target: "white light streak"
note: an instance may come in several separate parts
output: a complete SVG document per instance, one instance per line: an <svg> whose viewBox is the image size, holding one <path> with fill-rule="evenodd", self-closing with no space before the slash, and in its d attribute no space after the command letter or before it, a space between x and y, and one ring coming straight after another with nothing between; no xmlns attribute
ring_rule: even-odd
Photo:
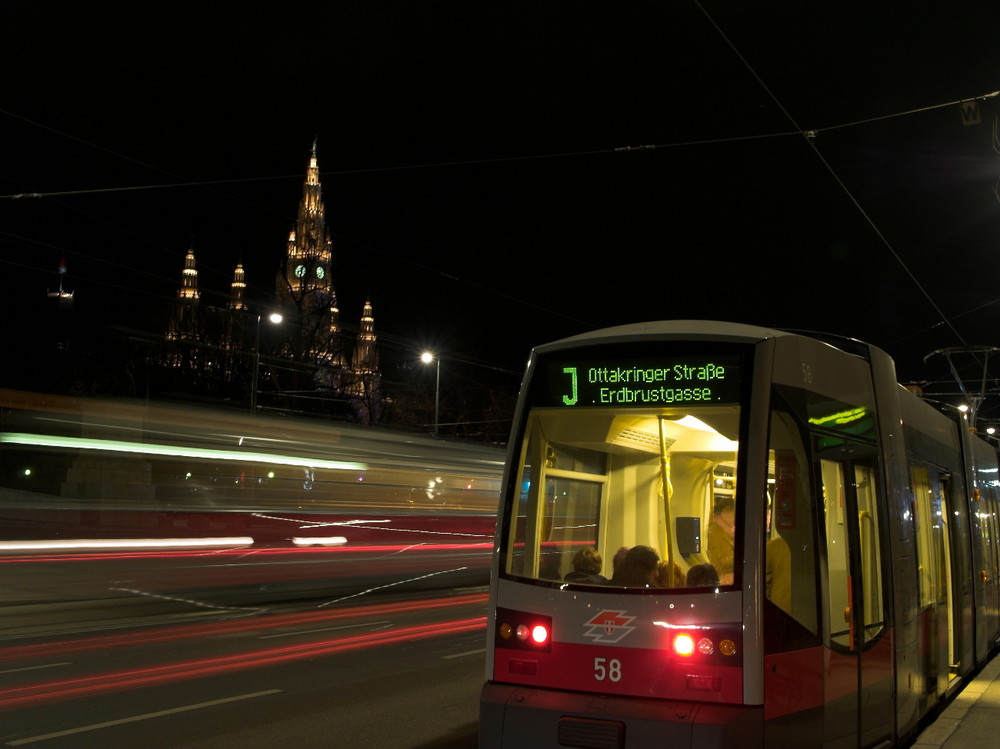
<svg viewBox="0 0 1000 749"><path fill-rule="evenodd" d="M235 547L252 545L254 540L251 536L236 537L168 538L108 539L79 539L0 541L0 551L92 550L111 549L153 549L178 548Z"/></svg>
<svg viewBox="0 0 1000 749"><path fill-rule="evenodd" d="M297 457L285 455L226 450L204 449L183 446L127 442L82 438L16 433L2 433L0 437L0 443L5 443L46 447L65 447L78 449L204 459L243 462L265 463L312 468L322 468L334 470L366 470L367 466L361 463Z"/></svg>

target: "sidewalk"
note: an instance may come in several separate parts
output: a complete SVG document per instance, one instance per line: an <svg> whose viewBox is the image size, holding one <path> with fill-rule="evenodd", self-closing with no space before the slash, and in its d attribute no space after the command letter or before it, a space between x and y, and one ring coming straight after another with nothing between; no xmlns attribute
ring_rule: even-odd
<svg viewBox="0 0 1000 749"><path fill-rule="evenodd" d="M971 683L964 688L938 719L918 736L911 749L984 749L1000 746L1000 657L994 657L982 670Z"/></svg>

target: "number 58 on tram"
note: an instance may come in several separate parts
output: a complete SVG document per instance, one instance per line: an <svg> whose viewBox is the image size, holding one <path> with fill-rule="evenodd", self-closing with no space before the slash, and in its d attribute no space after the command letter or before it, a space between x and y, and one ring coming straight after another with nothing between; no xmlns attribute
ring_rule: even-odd
<svg viewBox="0 0 1000 749"><path fill-rule="evenodd" d="M997 452L957 418L937 410L897 384L892 360L881 350L855 341L826 342L817 338L746 325L700 321L644 323L599 331L537 347L532 353L519 400L502 490L493 565L485 684L481 692L480 749L549 747L846 748L901 746L913 738L925 719L992 655L998 638Z"/></svg>

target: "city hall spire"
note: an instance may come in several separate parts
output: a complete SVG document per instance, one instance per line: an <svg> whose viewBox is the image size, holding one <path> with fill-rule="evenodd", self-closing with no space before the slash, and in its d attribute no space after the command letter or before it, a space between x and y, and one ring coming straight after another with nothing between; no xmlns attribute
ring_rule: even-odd
<svg viewBox="0 0 1000 749"><path fill-rule="evenodd" d="M301 360L328 366L340 367L344 365L340 335L339 312L331 271L332 253L332 241L326 225L325 210L319 176L316 141L314 140L308 165L297 217L288 239L286 258L277 280L277 298L285 314L298 321L302 334L295 347L294 355Z"/></svg>

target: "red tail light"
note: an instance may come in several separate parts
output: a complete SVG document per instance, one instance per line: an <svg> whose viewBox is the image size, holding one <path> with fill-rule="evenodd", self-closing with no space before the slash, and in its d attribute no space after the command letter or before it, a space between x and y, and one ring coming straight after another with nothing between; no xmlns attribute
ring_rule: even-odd
<svg viewBox="0 0 1000 749"><path fill-rule="evenodd" d="M726 632L717 632L699 633L697 637L687 632L678 632L672 640L672 650L676 656L687 657L697 654L706 657L716 655L723 656L727 658L733 656L737 653L736 639L731 636L726 636Z"/></svg>
<svg viewBox="0 0 1000 749"><path fill-rule="evenodd" d="M548 652L551 646L552 630L552 618L527 612L498 608L497 612L496 633L496 643L498 647Z"/></svg>
<svg viewBox="0 0 1000 749"><path fill-rule="evenodd" d="M695 640L689 633L678 633L673 640L673 649L675 653L680 656L691 656L695 651Z"/></svg>

